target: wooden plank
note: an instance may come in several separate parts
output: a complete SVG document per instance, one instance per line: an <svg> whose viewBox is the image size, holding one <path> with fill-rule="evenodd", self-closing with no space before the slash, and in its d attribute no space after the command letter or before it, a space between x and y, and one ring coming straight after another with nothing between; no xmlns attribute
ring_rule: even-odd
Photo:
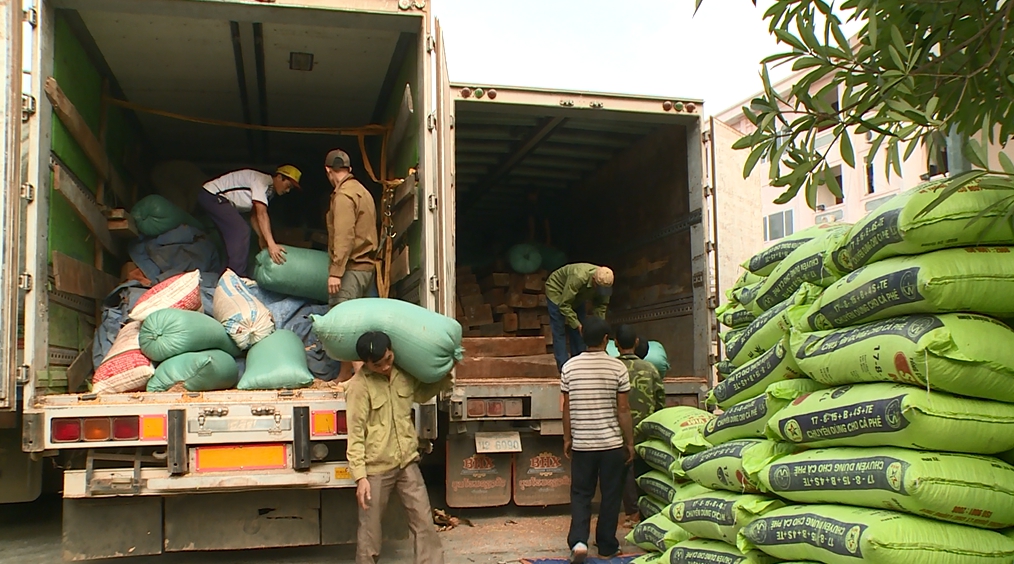
<svg viewBox="0 0 1014 564"><path fill-rule="evenodd" d="M52 259L56 290L99 300L105 299L114 288L118 285L119 281L116 277L105 273L88 264L68 256L58 251L52 251Z"/></svg>
<svg viewBox="0 0 1014 564"><path fill-rule="evenodd" d="M550 325L543 325L542 330L543 338L547 346L552 346L554 341L553 338L552 330Z"/></svg>
<svg viewBox="0 0 1014 564"><path fill-rule="evenodd" d="M45 82L44 89L53 106L54 111L90 161L100 179L108 181L109 186L122 201L129 201L130 195L125 184L115 169L111 165L107 155L100 141L92 131L53 77L48 77Z"/></svg>
<svg viewBox="0 0 1014 564"><path fill-rule="evenodd" d="M100 208L94 199L91 193L58 164L53 164L54 188L67 199L71 206L104 248L113 254L120 255L120 245L115 242L108 228L107 221Z"/></svg>
<svg viewBox="0 0 1014 564"><path fill-rule="evenodd" d="M542 324L540 320L538 312L535 310L522 310L518 312L518 330L537 329L541 330Z"/></svg>
<svg viewBox="0 0 1014 564"><path fill-rule="evenodd" d="M539 319L541 324L544 325L549 325L551 321L548 313L547 314L543 314L539 315Z"/></svg>
<svg viewBox="0 0 1014 564"><path fill-rule="evenodd" d="M494 311L499 314L507 314L513 312L512 308L506 304L502 304L494 307Z"/></svg>
<svg viewBox="0 0 1014 564"><path fill-rule="evenodd" d="M519 327L519 322L517 313L508 313L503 315L502 320L505 332L511 333L516 331Z"/></svg>
<svg viewBox="0 0 1014 564"><path fill-rule="evenodd" d="M510 273L494 273L481 279L480 284L485 291L495 288L507 288L510 284Z"/></svg>
<svg viewBox="0 0 1014 564"><path fill-rule="evenodd" d="M540 355L545 353L545 340L541 337L502 337L500 338L473 338L463 339L462 344L465 350L465 357L511 357Z"/></svg>
<svg viewBox="0 0 1014 564"><path fill-rule="evenodd" d="M483 293L482 295L486 303L488 303L495 308L498 306L506 303L506 292L504 288L495 288Z"/></svg>
<svg viewBox="0 0 1014 564"><path fill-rule="evenodd" d="M408 276L410 270L410 263L409 246L406 245L394 254L391 263L390 275L392 284L396 283Z"/></svg>
<svg viewBox="0 0 1014 564"><path fill-rule="evenodd" d="M538 296L531 294L513 293L508 296L507 305L513 308L529 309L538 307Z"/></svg>
<svg viewBox="0 0 1014 564"><path fill-rule="evenodd" d="M411 196L396 206L393 215L392 221L395 232L395 243L403 237L410 226L419 219L418 200L414 191Z"/></svg>
<svg viewBox="0 0 1014 564"><path fill-rule="evenodd" d="M88 375L92 373L93 367L93 362L92 358L93 354L93 345L90 341L85 349L75 359L67 370L67 384L69 393L74 393L81 387Z"/></svg>
<svg viewBox="0 0 1014 564"><path fill-rule="evenodd" d="M548 300L545 294L539 294L538 297L538 306L541 307L547 307L548 305Z"/></svg>
<svg viewBox="0 0 1014 564"><path fill-rule="evenodd" d="M456 287L457 294L460 296L472 295L476 295L481 296L482 292L480 286L477 284L458 284Z"/></svg>
<svg viewBox="0 0 1014 564"><path fill-rule="evenodd" d="M129 216L122 219L107 219L107 227L111 234L117 237L131 240L138 237L138 231L135 223L132 217Z"/></svg>
<svg viewBox="0 0 1014 564"><path fill-rule="evenodd" d="M545 288L545 279L540 273L524 274L524 290L531 292L542 292Z"/></svg>
<svg viewBox="0 0 1014 564"><path fill-rule="evenodd" d="M455 299L455 304L456 312L455 317L460 319L465 317L464 309L461 304L459 299Z"/></svg>
<svg viewBox="0 0 1014 564"><path fill-rule="evenodd" d="M394 198L392 204L396 206L406 199L410 195L415 195L417 191L416 186L416 179L415 175L410 174L401 185L396 188Z"/></svg>
<svg viewBox="0 0 1014 564"><path fill-rule="evenodd" d="M470 273L468 274L461 274L456 276L456 284L461 285L480 285L475 275Z"/></svg>
<svg viewBox="0 0 1014 564"><path fill-rule="evenodd" d="M474 307L468 307L463 305L469 326L478 326L490 324L494 322L492 310L488 304L484 304Z"/></svg>
<svg viewBox="0 0 1014 564"><path fill-rule="evenodd" d="M483 337L502 337L504 334L504 326L502 322L494 322L494 323L483 325L479 327L480 335Z"/></svg>
<svg viewBox="0 0 1014 564"><path fill-rule="evenodd" d="M460 295L459 298L462 307L466 310L479 307L486 303L482 295L480 294L473 294L471 295Z"/></svg>
<svg viewBox="0 0 1014 564"><path fill-rule="evenodd" d="M540 354L542 355L508 357L504 358L492 357L466 357L456 368L456 379L462 380L477 379L518 378L559 379L559 374L554 357L550 354Z"/></svg>
<svg viewBox="0 0 1014 564"><path fill-rule="evenodd" d="M510 274L509 292L512 294L519 294L525 292L525 275L517 274Z"/></svg>

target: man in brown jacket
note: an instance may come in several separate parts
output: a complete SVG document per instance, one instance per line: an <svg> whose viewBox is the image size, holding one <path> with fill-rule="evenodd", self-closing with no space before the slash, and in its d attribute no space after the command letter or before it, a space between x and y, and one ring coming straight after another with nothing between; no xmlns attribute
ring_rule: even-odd
<svg viewBox="0 0 1014 564"><path fill-rule="evenodd" d="M328 282L329 302L333 306L348 300L365 297L375 281L375 256L378 245L378 234L376 222L376 207L372 196L359 181L354 178L348 154L336 148L328 153L325 163L326 174L334 189L331 197L327 220L330 261Z"/></svg>

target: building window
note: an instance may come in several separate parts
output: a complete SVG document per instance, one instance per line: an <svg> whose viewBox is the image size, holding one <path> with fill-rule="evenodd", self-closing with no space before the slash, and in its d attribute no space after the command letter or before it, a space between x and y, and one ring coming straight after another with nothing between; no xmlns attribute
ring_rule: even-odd
<svg viewBox="0 0 1014 564"><path fill-rule="evenodd" d="M784 237L793 234L793 211L790 209L767 216L763 219L764 237L764 241L773 241Z"/></svg>
<svg viewBox="0 0 1014 564"><path fill-rule="evenodd" d="M818 188L816 202L816 211L821 212L827 209L844 203L844 198L833 194L828 186L825 185ZM833 174L843 195L845 189L843 181L843 174L840 166L832 169Z"/></svg>
<svg viewBox="0 0 1014 564"><path fill-rule="evenodd" d="M874 166L872 162L867 161L866 166L866 180L867 194L875 194L875 177Z"/></svg>

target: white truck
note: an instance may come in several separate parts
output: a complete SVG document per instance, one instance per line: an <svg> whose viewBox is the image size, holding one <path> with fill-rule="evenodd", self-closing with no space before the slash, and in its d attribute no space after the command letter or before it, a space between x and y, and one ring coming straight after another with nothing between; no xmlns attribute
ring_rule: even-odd
<svg viewBox="0 0 1014 564"><path fill-rule="evenodd" d="M276 392L134 393L97 395L78 391L91 369L91 338L109 280L125 260L124 220L110 211L131 205L147 191L146 171L154 159L181 159L197 163L210 174L250 165L267 170L284 161L302 167L307 195L271 206L286 217L324 216L310 186L326 198L329 189L318 163L327 150L341 145L354 157L356 176L406 180L389 193L392 295L454 316L456 248L524 204L524 190L535 186L570 211L570 257L611 264L618 278L610 321L634 324L666 346L672 366L665 383L674 402L695 404L708 385L716 351L710 187L714 155L703 136L700 100L449 84L440 28L426 0L23 0L0 0L4 90L0 259L0 502L30 501L40 494L44 466L62 469L64 555L71 560L185 551L353 543L356 527L353 483L344 460L346 427L341 391L326 388ZM415 411L420 436L446 446L449 506L565 503L558 383L500 373L494 380L459 380L448 396ZM517 431L521 453L476 453L476 432ZM470 416L464 405L520 397L523 408L516 418Z"/></svg>

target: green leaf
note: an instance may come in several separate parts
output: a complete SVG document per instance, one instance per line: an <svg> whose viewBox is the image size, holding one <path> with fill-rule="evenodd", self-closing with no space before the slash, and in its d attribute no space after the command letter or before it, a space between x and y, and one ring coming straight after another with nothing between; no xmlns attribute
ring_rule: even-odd
<svg viewBox="0 0 1014 564"><path fill-rule="evenodd" d="M825 167L823 174L825 183L832 194L839 198L844 198L842 188L839 184L833 170L830 168Z"/></svg>
<svg viewBox="0 0 1014 564"><path fill-rule="evenodd" d="M812 20L806 20L805 22L801 22L799 26L800 35L807 47L814 51L819 51L820 45L821 45L815 34L815 31Z"/></svg>
<svg viewBox="0 0 1014 564"><path fill-rule="evenodd" d="M695 5L694 15L696 15L696 14L703 2L703 0L696 0Z"/></svg>
<svg viewBox="0 0 1014 564"><path fill-rule="evenodd" d="M903 56L904 59L908 59L908 51L906 43L899 28L892 24L890 31L893 45L897 50L899 54ZM898 67L901 68L905 68L904 63Z"/></svg>
<svg viewBox="0 0 1014 564"><path fill-rule="evenodd" d="M915 216L918 219L927 214L942 203L966 184L971 181L986 175L986 171L969 171L950 178L947 181L942 187L937 197Z"/></svg>
<svg viewBox="0 0 1014 564"><path fill-rule="evenodd" d="M1008 81L1014 84L1014 74L1011 74L1007 76Z"/></svg>
<svg viewBox="0 0 1014 564"><path fill-rule="evenodd" d="M890 45L888 48L888 52L893 63L895 64L897 69L904 69L906 66L900 54L894 46Z"/></svg>
<svg viewBox="0 0 1014 564"><path fill-rule="evenodd" d="M890 160L896 174L899 178L903 176L902 169L902 162L900 155L899 146L897 140L892 140L890 148Z"/></svg>
<svg viewBox="0 0 1014 564"><path fill-rule="evenodd" d="M998 154L1000 164L1003 169L1007 174L1014 175L1014 161L1005 153L1001 151Z"/></svg>
<svg viewBox="0 0 1014 564"><path fill-rule="evenodd" d="M832 24L831 30L835 40L841 50L846 54L848 58L852 58L854 55L851 45L838 24Z"/></svg>
<svg viewBox="0 0 1014 564"><path fill-rule="evenodd" d="M801 70L813 67L822 67L825 65L825 61L819 58L810 56L799 57L793 64L791 69L795 71Z"/></svg>
<svg viewBox="0 0 1014 564"><path fill-rule="evenodd" d="M763 144L757 146L752 149L745 163L743 175L745 178L749 177L761 157L768 148L769 145Z"/></svg>
<svg viewBox="0 0 1014 564"><path fill-rule="evenodd" d="M796 197L799 191L800 185L791 186L773 201L778 204L784 204L789 202Z"/></svg>
<svg viewBox="0 0 1014 564"><path fill-rule="evenodd" d="M974 165L979 168L984 169L988 169L986 150L976 139L968 138L962 152L965 157Z"/></svg>
<svg viewBox="0 0 1014 564"><path fill-rule="evenodd" d="M846 128L842 133L840 140L840 151L842 159L850 168L855 168L855 155L853 146L850 137L849 132Z"/></svg>
<svg viewBox="0 0 1014 564"><path fill-rule="evenodd" d="M873 13L872 17L869 18L867 28L867 34L870 40L870 45L875 48L878 46L878 30L877 15Z"/></svg>
<svg viewBox="0 0 1014 564"><path fill-rule="evenodd" d="M777 28L774 32L777 39L788 44L799 51L807 52L808 50L805 44L798 38L786 31Z"/></svg>

